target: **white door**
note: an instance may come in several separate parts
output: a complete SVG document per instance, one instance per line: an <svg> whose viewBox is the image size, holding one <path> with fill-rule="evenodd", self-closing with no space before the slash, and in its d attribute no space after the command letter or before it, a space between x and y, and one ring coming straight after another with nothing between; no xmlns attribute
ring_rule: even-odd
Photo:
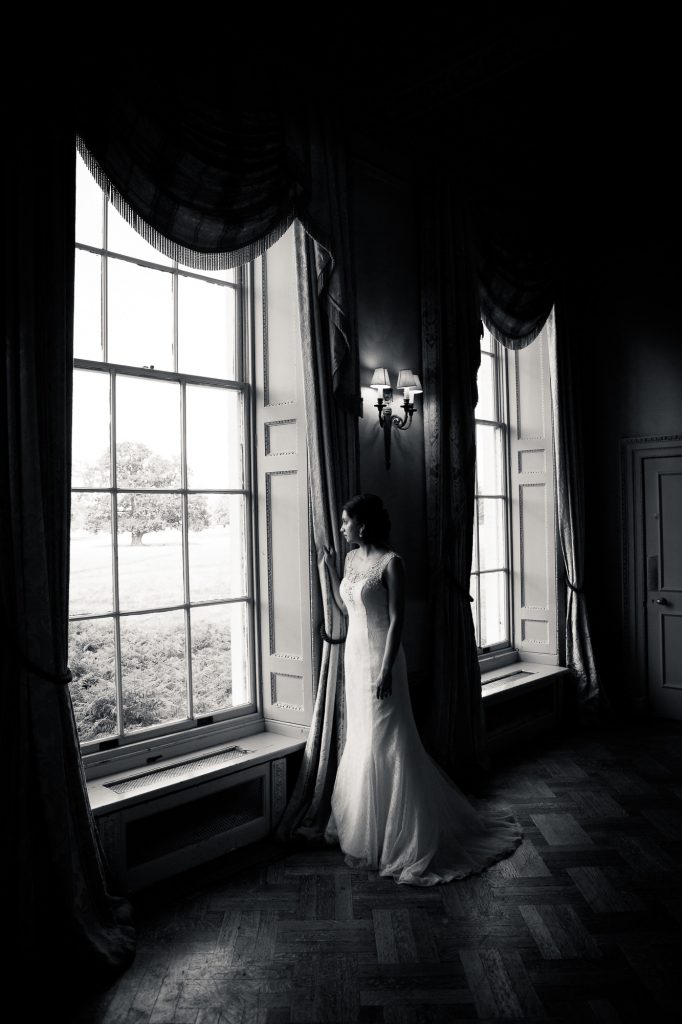
<svg viewBox="0 0 682 1024"><path fill-rule="evenodd" d="M648 457L643 460L644 480L646 613L647 658L649 699L655 713L668 719L682 720L682 455Z"/></svg>

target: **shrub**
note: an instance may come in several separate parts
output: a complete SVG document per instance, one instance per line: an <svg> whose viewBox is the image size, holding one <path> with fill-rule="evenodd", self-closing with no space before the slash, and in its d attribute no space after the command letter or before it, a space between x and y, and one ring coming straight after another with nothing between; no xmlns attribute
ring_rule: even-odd
<svg viewBox="0 0 682 1024"><path fill-rule="evenodd" d="M123 722L125 732L138 730L186 716L185 644L184 629L178 629L178 619L174 617L167 627L150 632L146 625L130 616L125 622L121 664L123 683ZM75 621L71 623L69 646L70 669L72 673L71 696L81 741L103 738L117 733L115 670L115 649L113 619ZM232 694L229 631L213 622L194 622L192 634L192 654L194 709L196 714L206 714L229 706Z"/></svg>

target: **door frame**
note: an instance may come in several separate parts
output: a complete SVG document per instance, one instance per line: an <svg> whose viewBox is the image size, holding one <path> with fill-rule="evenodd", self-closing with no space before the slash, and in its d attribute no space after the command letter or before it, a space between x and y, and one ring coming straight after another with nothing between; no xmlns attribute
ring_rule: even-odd
<svg viewBox="0 0 682 1024"><path fill-rule="evenodd" d="M626 438L620 440L621 527L622 549L622 632L626 657L623 667L626 671L627 686L634 710L640 713L649 710L646 617L647 594L645 560L644 485L644 461L650 457L682 454L682 434L663 435Z"/></svg>

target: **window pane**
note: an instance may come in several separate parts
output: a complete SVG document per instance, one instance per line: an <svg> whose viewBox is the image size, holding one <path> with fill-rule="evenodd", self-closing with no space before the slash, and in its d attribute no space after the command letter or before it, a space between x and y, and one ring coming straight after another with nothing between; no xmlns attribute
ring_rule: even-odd
<svg viewBox="0 0 682 1024"><path fill-rule="evenodd" d="M505 519L505 503L503 499L478 499L479 543L481 570L506 568Z"/></svg>
<svg viewBox="0 0 682 1024"><path fill-rule="evenodd" d="M110 487L110 380L109 373L74 369L73 382L72 451L72 486Z"/></svg>
<svg viewBox="0 0 682 1024"><path fill-rule="evenodd" d="M76 249L75 257L74 312L74 357L93 360L102 360L101 272L102 256Z"/></svg>
<svg viewBox="0 0 682 1024"><path fill-rule="evenodd" d="M178 366L180 372L224 379L235 379L235 306L233 289L179 275L178 281Z"/></svg>
<svg viewBox="0 0 682 1024"><path fill-rule="evenodd" d="M487 328L483 328L483 335L481 339L481 351L494 352L494 342L492 336Z"/></svg>
<svg viewBox="0 0 682 1024"><path fill-rule="evenodd" d="M118 375L116 381L117 486L127 488L153 489L179 487L181 482L180 459L181 442L180 427L180 384Z"/></svg>
<svg viewBox="0 0 682 1024"><path fill-rule="evenodd" d="M138 492L118 495L117 501L119 542L118 549L119 577L119 603L122 611L149 609L180 604L184 601L182 550L182 498L178 495L143 494Z"/></svg>
<svg viewBox="0 0 682 1024"><path fill-rule="evenodd" d="M164 370L173 370L173 308L172 275L109 258L108 263L108 357L110 362L133 366L149 366Z"/></svg>
<svg viewBox="0 0 682 1024"><path fill-rule="evenodd" d="M240 393L211 387L187 385L186 393L187 480L190 488L223 489L241 488L243 484L241 459L243 447L241 409L242 402Z"/></svg>
<svg viewBox="0 0 682 1024"><path fill-rule="evenodd" d="M470 583L470 593L474 600L471 606L477 647L481 647L478 625L478 607L479 603L478 598L478 576L472 576Z"/></svg>
<svg viewBox="0 0 682 1024"><path fill-rule="evenodd" d="M506 641L508 637L506 592L506 573L501 572L480 575L481 647L488 647Z"/></svg>
<svg viewBox="0 0 682 1024"><path fill-rule="evenodd" d="M239 495L188 495L190 598L192 602L244 596L246 592L244 509L244 498Z"/></svg>
<svg viewBox="0 0 682 1024"><path fill-rule="evenodd" d="M78 621L69 623L69 665L73 678L70 688L70 692L81 742L88 740L94 740L117 734L115 670L115 643L114 624L112 619L99 619L90 621Z"/></svg>
<svg viewBox="0 0 682 1024"><path fill-rule="evenodd" d="M247 621L247 606L241 602L234 604L191 609L192 663L192 681L195 715L202 715L250 702L250 697L246 657L247 645L246 625Z"/></svg>
<svg viewBox="0 0 682 1024"><path fill-rule="evenodd" d="M236 269L212 271L194 268L182 263L178 262L178 267L189 271L190 273L215 280L234 283L236 280Z"/></svg>
<svg viewBox="0 0 682 1024"><path fill-rule="evenodd" d="M476 425L476 442L477 446L476 461L477 494L492 495L504 493L503 456L503 436L501 428L485 425Z"/></svg>
<svg viewBox="0 0 682 1024"><path fill-rule="evenodd" d="M475 504L474 511L474 528L473 533L472 556L472 572L477 571L478 567L477 535L477 519L478 511Z"/></svg>
<svg viewBox="0 0 682 1024"><path fill-rule="evenodd" d="M120 621L121 637L121 662L123 697L123 723L126 733L188 717L186 680L184 611L175 611L161 614L122 617Z"/></svg>
<svg viewBox="0 0 682 1024"><path fill-rule="evenodd" d="M70 615L89 615L113 611L112 563L111 494L104 492L72 493L71 514L70 578Z"/></svg>
<svg viewBox="0 0 682 1024"><path fill-rule="evenodd" d="M85 164L79 152L76 163L76 210L75 237L77 242L99 248L103 247L103 208L104 194Z"/></svg>
<svg viewBox="0 0 682 1024"><path fill-rule="evenodd" d="M107 247L109 251L155 263L171 267L172 261L149 243L122 217L113 205L108 203L108 238Z"/></svg>
<svg viewBox="0 0 682 1024"><path fill-rule="evenodd" d="M477 379L478 395L478 401L475 411L476 418L491 420L497 419L495 406L494 371L493 357L482 353Z"/></svg>

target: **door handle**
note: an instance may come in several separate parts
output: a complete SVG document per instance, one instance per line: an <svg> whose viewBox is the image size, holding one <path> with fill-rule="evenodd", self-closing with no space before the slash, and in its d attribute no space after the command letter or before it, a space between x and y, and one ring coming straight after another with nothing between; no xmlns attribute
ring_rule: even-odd
<svg viewBox="0 0 682 1024"><path fill-rule="evenodd" d="M665 598L657 598L659 599L655 599L655 603L659 605L669 605L669 601Z"/></svg>

